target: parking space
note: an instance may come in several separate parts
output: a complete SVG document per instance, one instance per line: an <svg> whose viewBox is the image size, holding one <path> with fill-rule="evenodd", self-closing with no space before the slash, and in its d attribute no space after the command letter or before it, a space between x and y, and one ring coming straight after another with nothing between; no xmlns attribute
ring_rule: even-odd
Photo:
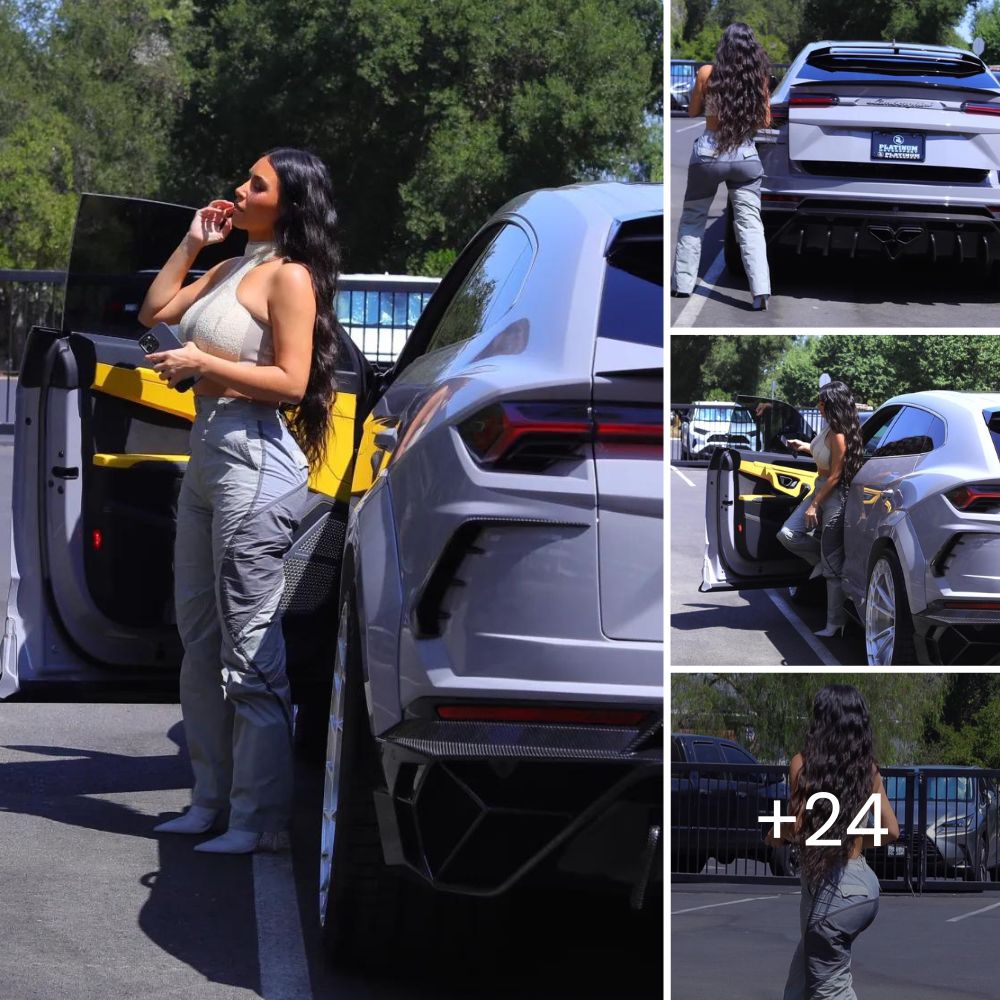
<svg viewBox="0 0 1000 1000"><path fill-rule="evenodd" d="M849 626L844 638L822 639L811 634L825 625L825 607L793 605L786 591L766 590L735 592L699 593L705 540L705 509L706 467L670 467L670 590L671 664L677 666L741 665L748 666L821 665L831 667L866 664L863 634L858 626Z"/></svg>
<svg viewBox="0 0 1000 1000"><path fill-rule="evenodd" d="M701 279L694 295L687 299L671 298L671 323L674 328L697 327L729 329L748 327L864 327L875 329L906 327L972 327L992 325L998 297L995 281L984 277L975 265L900 263L877 259L854 261L819 255L774 257L771 261L773 295L767 312L752 312L746 281L725 270L722 257L726 193L724 185L713 202L701 260ZM672 252L686 184L687 165L694 141L704 130L704 119L671 118L671 208L668 235Z"/></svg>
<svg viewBox="0 0 1000 1000"><path fill-rule="evenodd" d="M876 922L856 940L853 950L853 971L857 995L887 1000L993 1000L997 994L995 963L991 960L1000 928L1000 901L990 894L938 894L919 897L883 892ZM787 971L799 937L799 889L768 884L674 884L671 895L671 995L696 1000L734 996L734 975L738 975L740 1000L773 1000L781 995Z"/></svg>

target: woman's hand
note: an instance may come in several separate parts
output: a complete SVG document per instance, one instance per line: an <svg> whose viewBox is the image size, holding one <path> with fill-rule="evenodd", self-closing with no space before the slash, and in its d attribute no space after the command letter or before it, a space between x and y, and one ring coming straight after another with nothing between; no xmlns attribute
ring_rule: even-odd
<svg viewBox="0 0 1000 1000"><path fill-rule="evenodd" d="M793 450L792 451L797 453L808 446L806 442L796 439L789 439L786 439L787 446Z"/></svg>
<svg viewBox="0 0 1000 1000"><path fill-rule="evenodd" d="M818 507L814 501L806 510L804 516L805 524L807 529L815 528L819 522Z"/></svg>
<svg viewBox="0 0 1000 1000"><path fill-rule="evenodd" d="M192 376L199 376L205 373L204 361L207 356L193 342L187 341L182 348L146 355L146 360L160 376L172 389L181 381Z"/></svg>
<svg viewBox="0 0 1000 1000"><path fill-rule="evenodd" d="M189 228L188 238L202 246L223 242L232 231L232 216L235 209L234 203L223 199L215 199L207 206L198 210L195 215Z"/></svg>

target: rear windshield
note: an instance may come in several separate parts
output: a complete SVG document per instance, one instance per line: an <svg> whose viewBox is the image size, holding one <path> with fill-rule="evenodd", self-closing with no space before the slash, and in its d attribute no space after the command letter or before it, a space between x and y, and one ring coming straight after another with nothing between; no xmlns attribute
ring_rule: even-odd
<svg viewBox="0 0 1000 1000"><path fill-rule="evenodd" d="M984 410L983 415L988 427L993 445L1000 459L1000 408Z"/></svg>
<svg viewBox="0 0 1000 1000"><path fill-rule="evenodd" d="M663 257L662 216L652 221L632 236L626 235L626 226L622 227L623 237L616 241L608 255L598 327L598 336L612 339L657 346L662 345L664 316L663 293Z"/></svg>
<svg viewBox="0 0 1000 1000"><path fill-rule="evenodd" d="M797 75L796 83L878 83L891 86L920 86L1000 93L1000 85L980 60L971 55L943 53L939 55L845 48L841 49L819 49L810 54Z"/></svg>
<svg viewBox="0 0 1000 1000"><path fill-rule="evenodd" d="M707 422L724 422L728 424L731 418L740 419L740 414L744 415L746 420L752 422L748 412L731 406L697 406L694 410L692 419Z"/></svg>

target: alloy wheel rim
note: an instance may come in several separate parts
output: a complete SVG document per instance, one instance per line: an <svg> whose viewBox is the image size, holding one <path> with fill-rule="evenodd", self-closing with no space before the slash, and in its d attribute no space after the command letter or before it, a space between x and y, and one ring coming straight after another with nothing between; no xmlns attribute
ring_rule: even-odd
<svg viewBox="0 0 1000 1000"><path fill-rule="evenodd" d="M320 922L325 925L331 882L339 795L340 766L342 755L344 700L347 654L347 626L348 602L344 602L341 613L337 636L325 765L322 817L319 892Z"/></svg>
<svg viewBox="0 0 1000 1000"><path fill-rule="evenodd" d="M894 650L896 627L896 602L895 589L890 565L886 559L880 558L874 569L869 584L866 605L866 627L865 632L867 657L869 665L891 665Z"/></svg>

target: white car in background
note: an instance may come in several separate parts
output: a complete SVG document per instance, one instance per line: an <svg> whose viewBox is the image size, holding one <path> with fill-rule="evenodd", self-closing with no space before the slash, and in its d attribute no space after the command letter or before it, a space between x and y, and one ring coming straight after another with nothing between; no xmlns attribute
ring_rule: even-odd
<svg viewBox="0 0 1000 1000"><path fill-rule="evenodd" d="M745 407L731 401L695 401L686 421L681 425L681 457L686 460L708 458L718 448L731 447L746 451L757 450L756 427L753 417Z"/></svg>

